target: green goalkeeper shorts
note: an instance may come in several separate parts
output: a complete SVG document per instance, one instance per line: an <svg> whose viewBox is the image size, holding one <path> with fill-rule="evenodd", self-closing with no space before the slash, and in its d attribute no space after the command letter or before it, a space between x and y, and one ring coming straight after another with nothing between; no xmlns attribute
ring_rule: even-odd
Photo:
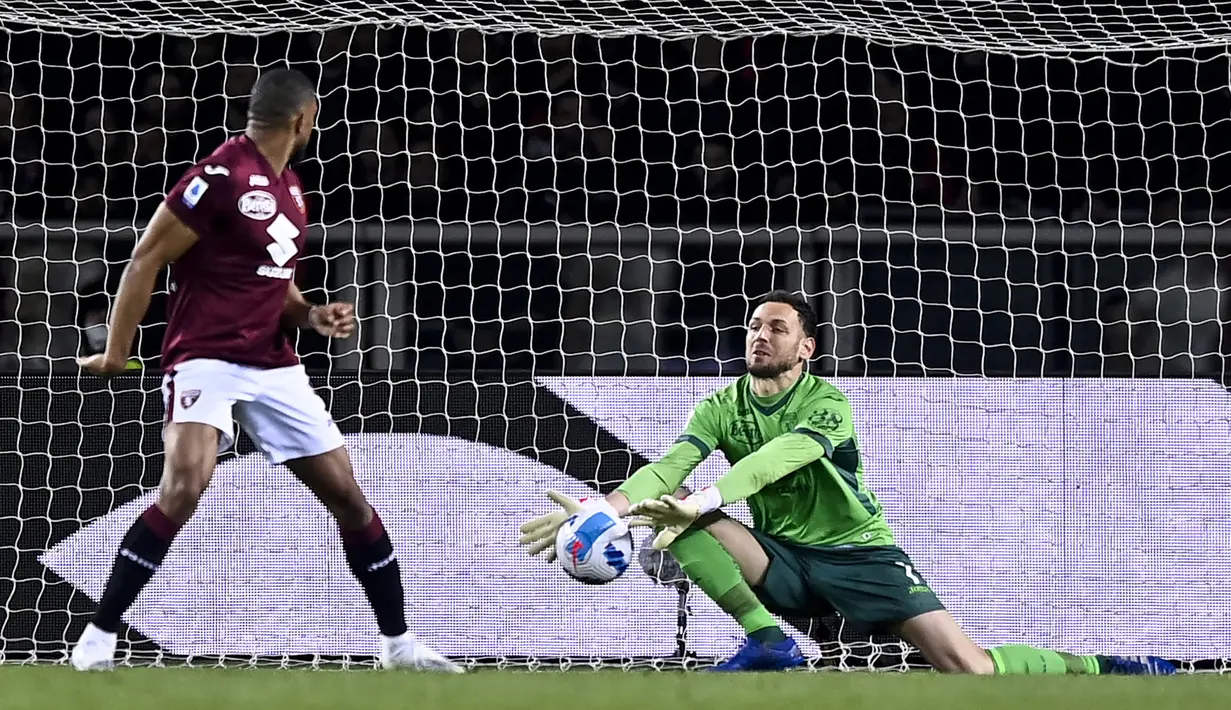
<svg viewBox="0 0 1231 710"><path fill-rule="evenodd" d="M902 622L924 613L945 608L913 565L906 553L896 546L855 546L836 548L821 548L802 546L750 530L771 559L766 578L754 591L770 611L781 616L813 618L821 617L835 611L858 628L868 632L889 631Z"/></svg>

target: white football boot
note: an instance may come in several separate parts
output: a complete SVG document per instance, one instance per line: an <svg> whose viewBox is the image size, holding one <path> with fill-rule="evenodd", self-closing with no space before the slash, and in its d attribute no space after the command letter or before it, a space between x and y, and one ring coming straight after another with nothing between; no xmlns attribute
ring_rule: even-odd
<svg viewBox="0 0 1231 710"><path fill-rule="evenodd" d="M449 660L426 645L419 642L410 632L396 637L382 637L380 660L383 669L402 669L457 674L465 673L463 668Z"/></svg>
<svg viewBox="0 0 1231 710"><path fill-rule="evenodd" d="M114 669L114 659L117 643L117 634L106 632L98 628L91 623L87 625L78 642L74 647L71 654L71 664L77 671L105 671Z"/></svg>

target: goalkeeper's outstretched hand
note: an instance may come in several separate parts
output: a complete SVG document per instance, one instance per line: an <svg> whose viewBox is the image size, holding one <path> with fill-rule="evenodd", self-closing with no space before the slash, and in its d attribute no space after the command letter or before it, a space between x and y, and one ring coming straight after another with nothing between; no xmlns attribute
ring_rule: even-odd
<svg viewBox="0 0 1231 710"><path fill-rule="evenodd" d="M553 563L556 559L555 542L556 536L560 528L568 518L583 511L585 507L584 502L576 500L556 491L549 490L546 495L562 509L533 519L520 526L521 536L518 543L527 546L528 555L534 556L546 551L546 560Z"/></svg>
<svg viewBox="0 0 1231 710"><path fill-rule="evenodd" d="M699 505L666 494L657 499L649 499L630 506L629 513L632 517L628 519L628 527L652 527L660 529L652 542L653 549L664 550L691 526L701 516L701 510Z"/></svg>

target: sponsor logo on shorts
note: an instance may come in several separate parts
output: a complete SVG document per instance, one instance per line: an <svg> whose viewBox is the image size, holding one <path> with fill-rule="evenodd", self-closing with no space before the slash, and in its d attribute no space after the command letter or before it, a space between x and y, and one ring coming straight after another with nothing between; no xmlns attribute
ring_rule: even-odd
<svg viewBox="0 0 1231 710"><path fill-rule="evenodd" d="M263 265L258 268L256 273L261 276L272 278L288 280L292 278L294 274L294 269L290 267L280 267L268 265Z"/></svg>
<svg viewBox="0 0 1231 710"><path fill-rule="evenodd" d="M194 389L181 392L179 400L182 408L185 409L191 408L198 400L201 394L201 390Z"/></svg>
<svg viewBox="0 0 1231 710"><path fill-rule="evenodd" d="M241 195L238 201L238 208L240 213L251 219L262 221L272 218L277 212L277 201L271 193L263 190L251 190Z"/></svg>

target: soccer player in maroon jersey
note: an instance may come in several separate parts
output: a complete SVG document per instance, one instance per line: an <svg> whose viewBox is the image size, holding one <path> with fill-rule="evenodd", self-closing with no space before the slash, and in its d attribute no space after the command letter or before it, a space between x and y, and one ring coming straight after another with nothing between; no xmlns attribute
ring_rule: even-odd
<svg viewBox="0 0 1231 710"><path fill-rule="evenodd" d="M168 325L163 346L166 458L157 502L138 517L124 537L97 610L72 653L72 664L79 670L112 668L119 622L158 567L181 526L190 518L211 478L217 454L232 445L236 421L272 462L285 464L319 498L337 519L348 564L367 596L382 635L380 658L383 666L461 673L462 669L415 639L406 626L401 572L389 536L355 480L344 440L296 357L287 328L311 328L330 337L347 337L354 329L353 307L347 303L308 304L293 281L297 259L306 241L307 212L302 184L288 162L311 138L318 108L314 87L302 73L286 69L264 73L252 87L246 132L229 140L184 174L155 212L134 251L118 289L105 352L79 360L82 368L100 376L122 372L160 271L169 265L171 276Z"/></svg>

